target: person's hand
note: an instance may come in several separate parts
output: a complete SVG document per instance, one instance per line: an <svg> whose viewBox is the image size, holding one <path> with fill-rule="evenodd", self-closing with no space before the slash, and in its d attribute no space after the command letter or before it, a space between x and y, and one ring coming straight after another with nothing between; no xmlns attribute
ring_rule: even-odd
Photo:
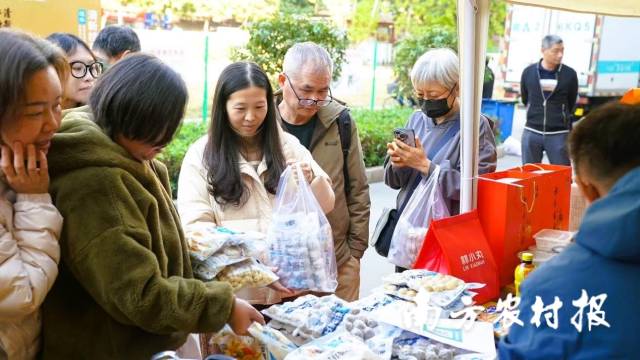
<svg viewBox="0 0 640 360"><path fill-rule="evenodd" d="M285 297L292 296L296 293L282 285L279 281L276 281L267 286L271 289L280 293Z"/></svg>
<svg viewBox="0 0 640 360"><path fill-rule="evenodd" d="M296 181L298 180L297 176L297 171L295 171L295 167L299 167L301 170L305 179L309 184L313 181L314 175L313 171L309 163L303 162L290 162L286 165L293 165L294 169L294 177Z"/></svg>
<svg viewBox="0 0 640 360"><path fill-rule="evenodd" d="M8 184L16 193L25 194L40 194L48 192L49 184L49 179L48 166L46 156L43 151L37 151L34 144L30 144L26 146L26 169L25 166L25 155L24 146L19 142L15 142L12 148L2 144L1 154L2 158L0 163L0 167L6 176ZM37 161L39 161L39 168L37 162Z"/></svg>
<svg viewBox="0 0 640 360"><path fill-rule="evenodd" d="M265 324L264 317L253 307L247 302L241 299L235 298L228 324L236 335L248 335L247 329L254 321L263 325Z"/></svg>
<svg viewBox="0 0 640 360"><path fill-rule="evenodd" d="M268 285L268 287L275 291L281 292L282 294L287 296L291 296L295 294L295 292L287 288L278 281L276 281ZM269 267L269 268L275 275L278 271L278 267Z"/></svg>
<svg viewBox="0 0 640 360"><path fill-rule="evenodd" d="M399 140L395 139L394 142L387 144L387 154L389 155L392 166L399 168L407 167L415 169L425 174L428 173L431 162L427 157L422 146L420 139L416 136L415 140L416 146L414 147L410 146Z"/></svg>

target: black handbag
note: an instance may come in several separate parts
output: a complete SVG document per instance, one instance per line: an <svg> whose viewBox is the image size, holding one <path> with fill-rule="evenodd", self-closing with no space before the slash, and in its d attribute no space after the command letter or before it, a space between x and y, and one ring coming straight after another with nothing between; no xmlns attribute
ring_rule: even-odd
<svg viewBox="0 0 640 360"><path fill-rule="evenodd" d="M396 209L385 208L377 223L373 234L371 238L372 240L372 244L379 255L387 257L395 228L399 218L413 192L423 177L419 173L412 187L407 194L401 206L398 210Z"/></svg>

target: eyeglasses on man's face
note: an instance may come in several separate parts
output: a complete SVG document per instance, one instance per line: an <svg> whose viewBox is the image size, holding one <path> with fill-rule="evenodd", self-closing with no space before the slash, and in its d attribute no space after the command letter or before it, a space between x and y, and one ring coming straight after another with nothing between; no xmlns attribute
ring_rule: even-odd
<svg viewBox="0 0 640 360"><path fill-rule="evenodd" d="M93 78L97 78L103 73L104 67L102 63L96 61L90 64L86 64L81 61L74 61L69 64L71 69L71 74L74 78L81 79L85 77L88 71Z"/></svg>
<svg viewBox="0 0 640 360"><path fill-rule="evenodd" d="M328 105L333 100L330 87L328 89L328 96L324 99L317 100L313 99L301 98L297 93L293 85L290 80L288 75L284 74L294 94L298 100L298 104L301 106L314 106L323 107Z"/></svg>

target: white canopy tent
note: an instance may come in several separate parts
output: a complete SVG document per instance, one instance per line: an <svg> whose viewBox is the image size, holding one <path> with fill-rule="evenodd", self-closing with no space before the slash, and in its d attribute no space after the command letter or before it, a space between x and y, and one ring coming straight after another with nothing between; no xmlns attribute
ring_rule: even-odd
<svg viewBox="0 0 640 360"><path fill-rule="evenodd" d="M476 192L477 186L478 156L479 144L478 139L484 64L488 34L489 12L489 0L458 0L458 23L461 95L461 180L460 213L468 212L475 208L477 199ZM552 8L562 10L620 16L629 16L640 17L640 0L617 0L613 1L593 0L508 0L513 3Z"/></svg>

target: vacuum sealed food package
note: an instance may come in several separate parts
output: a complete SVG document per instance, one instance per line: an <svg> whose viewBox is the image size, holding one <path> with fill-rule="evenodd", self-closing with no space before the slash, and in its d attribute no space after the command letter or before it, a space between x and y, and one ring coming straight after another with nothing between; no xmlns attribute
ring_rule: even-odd
<svg viewBox="0 0 640 360"><path fill-rule="evenodd" d="M379 360L380 358L359 338L345 331L340 331L318 339L311 342L299 348L288 355L284 360L332 360L336 359L347 360Z"/></svg>
<svg viewBox="0 0 640 360"><path fill-rule="evenodd" d="M195 260L200 261L204 261L224 246L231 238L236 233L223 227L220 227L210 223L198 223L190 226L185 232L185 237L191 257Z"/></svg>
<svg viewBox="0 0 640 360"><path fill-rule="evenodd" d="M263 326L258 323L253 322L248 329L248 332L263 345L263 352L266 360L283 360L286 356L297 348L297 346L277 330L274 329L267 326Z"/></svg>
<svg viewBox="0 0 640 360"><path fill-rule="evenodd" d="M248 259L243 261L226 267L217 275L216 280L227 282L230 284L234 291L247 287L255 288L268 286L278 280L278 278L269 268L264 265L259 263L253 258Z"/></svg>

